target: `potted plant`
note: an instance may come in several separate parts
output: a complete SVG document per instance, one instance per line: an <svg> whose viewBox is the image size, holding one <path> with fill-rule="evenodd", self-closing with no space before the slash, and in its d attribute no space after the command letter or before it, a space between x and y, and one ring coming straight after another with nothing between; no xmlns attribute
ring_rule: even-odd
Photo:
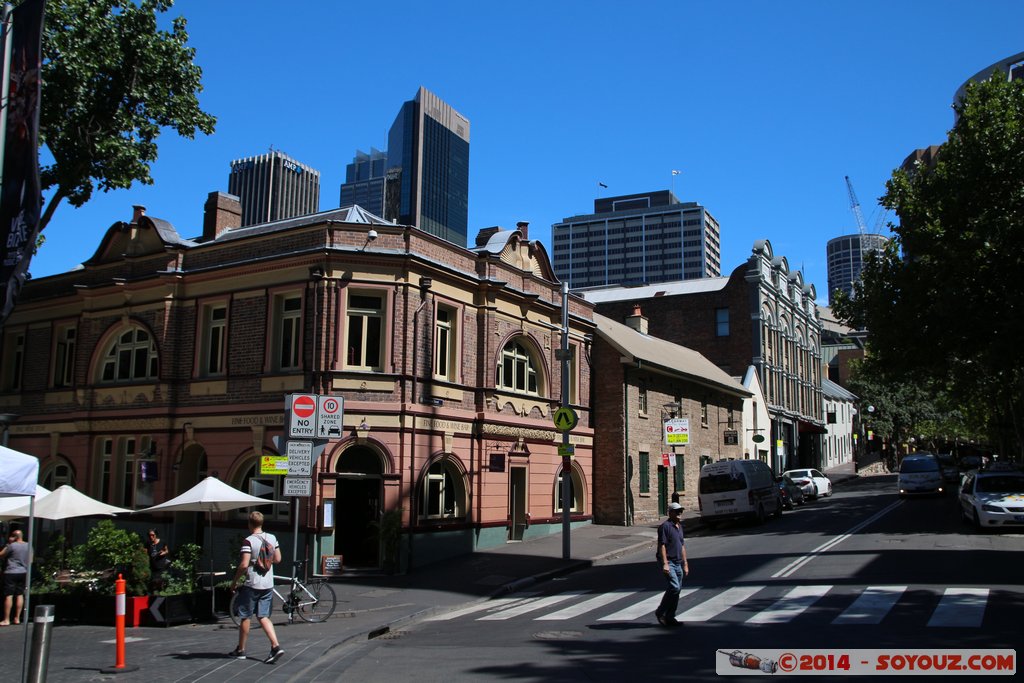
<svg viewBox="0 0 1024 683"><path fill-rule="evenodd" d="M173 559L167 573L169 578L163 588L156 593L152 601L154 616L159 613L158 622L166 626L190 622L209 616L209 599L199 592L198 581L198 563L203 551L199 545L192 543L186 543L176 548L172 554Z"/></svg>

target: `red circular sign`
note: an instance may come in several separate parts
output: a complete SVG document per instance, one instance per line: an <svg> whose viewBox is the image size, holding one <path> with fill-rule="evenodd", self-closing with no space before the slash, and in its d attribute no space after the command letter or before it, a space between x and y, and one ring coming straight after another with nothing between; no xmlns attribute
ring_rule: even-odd
<svg viewBox="0 0 1024 683"><path fill-rule="evenodd" d="M306 396L300 396L295 398L292 405L292 412L297 416L301 418L307 418L313 415L316 410L316 402L312 397Z"/></svg>

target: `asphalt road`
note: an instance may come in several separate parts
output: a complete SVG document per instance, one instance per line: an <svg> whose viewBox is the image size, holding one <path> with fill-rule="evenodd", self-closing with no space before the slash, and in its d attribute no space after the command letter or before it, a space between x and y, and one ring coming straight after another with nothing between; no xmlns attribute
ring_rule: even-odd
<svg viewBox="0 0 1024 683"><path fill-rule="evenodd" d="M694 533L687 541L691 569L680 604L681 628L665 629L652 616L664 584L651 552L636 553L505 597L419 621L379 639L340 648L304 671L305 680L529 681L713 680L725 653L756 650L845 652L852 649L1023 648L1020 620L1024 612L1024 575L1019 571L1024 534L976 534L960 521L953 496L901 500L896 496L894 477L869 477L760 527L726 527Z"/></svg>

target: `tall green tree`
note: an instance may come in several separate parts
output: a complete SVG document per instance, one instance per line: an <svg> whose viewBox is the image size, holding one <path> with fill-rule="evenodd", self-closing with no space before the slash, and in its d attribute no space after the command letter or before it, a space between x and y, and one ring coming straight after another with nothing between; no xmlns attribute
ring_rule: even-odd
<svg viewBox="0 0 1024 683"><path fill-rule="evenodd" d="M79 207L89 200L95 188L105 191L128 188L136 181L151 185L150 164L157 159L157 137L168 128L189 139L198 133L212 134L216 119L199 107L198 94L202 91L201 68L194 63L195 49L188 46L185 18L174 18L170 30L158 29L158 16L171 8L174 0L48 0L44 25L40 138L53 157L53 163L41 167L42 188L52 192L40 222L44 229L62 200Z"/></svg>
<svg viewBox="0 0 1024 683"><path fill-rule="evenodd" d="M994 440L1003 452L1023 453L1024 357L1017 349L1024 338L1024 178L1024 81L1007 81L1001 73L991 79L969 85L963 100L955 104L957 119L934 165L894 171L881 202L899 217L892 241L884 252L869 258L854 298L840 302L836 313L849 324L866 327L872 332L868 351L886 375L944 387L953 401L970 407L987 406Z"/></svg>

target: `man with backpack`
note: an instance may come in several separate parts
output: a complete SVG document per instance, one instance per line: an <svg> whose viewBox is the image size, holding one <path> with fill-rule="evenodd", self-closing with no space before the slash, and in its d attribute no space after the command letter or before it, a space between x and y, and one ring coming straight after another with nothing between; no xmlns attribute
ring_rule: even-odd
<svg viewBox="0 0 1024 683"><path fill-rule="evenodd" d="M267 664L276 662L284 653L278 642L273 624L270 618L274 583L273 565L281 561L281 553L276 536L262 531L264 516L258 511L252 511L248 517L249 535L243 542L238 566L231 584L233 592L243 575L246 579L240 589L240 599L236 602L240 619L238 645L228 656L246 660L245 648L250 628L250 617L255 616L270 642L271 648L270 655L264 660Z"/></svg>

